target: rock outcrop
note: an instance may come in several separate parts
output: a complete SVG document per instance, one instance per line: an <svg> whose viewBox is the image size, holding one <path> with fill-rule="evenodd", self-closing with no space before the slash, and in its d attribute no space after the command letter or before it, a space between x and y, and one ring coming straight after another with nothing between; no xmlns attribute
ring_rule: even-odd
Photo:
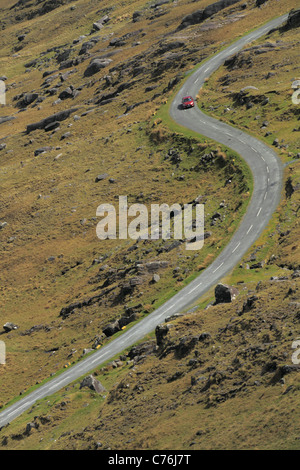
<svg viewBox="0 0 300 470"><path fill-rule="evenodd" d="M198 24L227 7L239 2L241 0L221 0L210 5L203 9L195 11L194 13L188 15L183 18L182 22L178 28L180 30L192 25Z"/></svg>
<svg viewBox="0 0 300 470"><path fill-rule="evenodd" d="M72 113L77 111L78 108L71 108L73 109L69 109L61 111L42 120L38 122L27 125L27 129L26 130L27 134L28 134L33 131L39 129L44 129L50 124L55 123L53 122L58 122L66 120Z"/></svg>
<svg viewBox="0 0 300 470"><path fill-rule="evenodd" d="M215 291L215 305L222 303L229 303L233 301L238 293L237 289L231 286L225 285L220 283L216 286Z"/></svg>
<svg viewBox="0 0 300 470"><path fill-rule="evenodd" d="M97 380L92 376L94 375L89 375L84 378L80 384L80 389L87 387L99 394L104 393L106 390L102 384Z"/></svg>
<svg viewBox="0 0 300 470"><path fill-rule="evenodd" d="M18 326L11 322L8 322L3 325L3 328L6 333L7 331L7 333L12 331L18 329Z"/></svg>
<svg viewBox="0 0 300 470"><path fill-rule="evenodd" d="M287 22L287 27L288 29L300 27L300 8L295 10L294 9L290 11L289 16Z"/></svg>

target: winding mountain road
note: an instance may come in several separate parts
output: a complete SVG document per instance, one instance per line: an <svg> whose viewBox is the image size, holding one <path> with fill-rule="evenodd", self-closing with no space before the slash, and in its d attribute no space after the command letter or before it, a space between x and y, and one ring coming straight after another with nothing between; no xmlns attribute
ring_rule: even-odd
<svg viewBox="0 0 300 470"><path fill-rule="evenodd" d="M182 311L192 304L234 268L244 255L257 239L266 227L280 200L282 185L282 165L276 153L265 144L251 136L239 130L212 118L201 112L198 107L187 110L179 110L182 97L188 95L195 96L208 77L229 57L240 50L247 44L257 39L273 28L277 27L287 20L287 14L270 22L240 39L226 49L220 52L207 61L188 78L171 105L170 113L172 118L179 124L229 147L239 153L245 160L251 169L254 177L254 191L246 213L239 227L226 247L214 262L201 274L172 298L137 324L88 357L47 382L0 413L0 428L11 422L38 401L58 391L80 377L86 374L140 340L173 313Z"/></svg>

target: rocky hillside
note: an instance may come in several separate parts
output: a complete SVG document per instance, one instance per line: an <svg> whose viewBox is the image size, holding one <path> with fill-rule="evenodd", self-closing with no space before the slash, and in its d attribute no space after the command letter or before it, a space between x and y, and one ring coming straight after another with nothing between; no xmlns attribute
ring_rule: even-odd
<svg viewBox="0 0 300 470"><path fill-rule="evenodd" d="M176 127L167 116L168 104L186 74L200 62L248 30L297 6L295 1L200 1L112 2L4 0L0 13L1 25L0 77L6 86L6 105L0 107L1 234L1 274L0 321L4 326L0 338L7 346L7 364L0 368L1 400L3 405L107 342L111 337L145 316L209 265L229 239L246 210L252 187L251 174L237 154ZM298 367L292 362L293 344L299 334L299 283L298 216L300 179L297 134L299 111L291 102L291 80L297 78L297 44L300 29L293 15L287 25L231 59L198 94L201 107L223 119L249 130L276 147L286 166L285 189L280 206L268 229L234 271L216 291L209 292L188 314L180 312L143 341L82 381L46 400L0 431L0 445L4 448L136 449L267 448L298 448L299 429L297 425ZM99 241L96 236L96 208L103 203L117 203L119 195L128 195L129 204L204 202L206 214L206 243L201 252L192 255L185 250L185 241ZM250 83L259 90L244 90L243 102L236 96ZM284 85L282 73L290 82Z"/></svg>

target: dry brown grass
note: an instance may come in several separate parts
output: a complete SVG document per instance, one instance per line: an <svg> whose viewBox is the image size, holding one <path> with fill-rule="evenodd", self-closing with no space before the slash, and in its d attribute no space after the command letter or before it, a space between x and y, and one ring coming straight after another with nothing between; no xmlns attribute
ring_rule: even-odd
<svg viewBox="0 0 300 470"><path fill-rule="evenodd" d="M40 130L28 136L24 134L27 124L70 106L80 106L79 114L89 108L88 102L103 82L106 69L91 80L91 86L83 89L75 100L52 106L55 97L47 97L39 109L30 107L15 120L0 126L0 138L6 137L7 149L1 152L1 220L7 220L8 225L0 234L2 243L0 269L0 325L10 320L19 325L20 329L4 337L8 350L7 366L1 369L1 401L5 402L64 366L72 349L76 350L70 361L79 359L83 349L90 346L105 324L123 312L124 304L117 307L109 302L86 309L64 321L58 316L61 307L96 294L98 285L88 283L98 272L97 265L91 268L92 260L107 253L110 257L104 262L115 268L133 265L141 256L148 260L157 258L156 246L146 257L143 245L134 254L126 252L131 243L108 242L104 248L96 238L94 217L98 205L103 202L114 202L117 195L128 194L133 203L142 192L148 205L151 201L178 202L187 202L199 195L209 195L206 208L208 213L213 213L221 200L231 201L225 231L220 227L197 258L189 260L183 250L169 254L170 266L159 285L145 284L133 297L126 300L131 306L140 302L147 313L168 293L175 292L172 270L179 263L188 268L185 278L196 270L203 270L212 260L233 231L231 224L238 220L234 210L238 188L221 187L225 176L220 169L196 174L189 171L201 154L211 150L211 143L199 143L191 157L183 147L184 162L178 170L163 158L170 146L179 145L175 135L171 136L161 122L151 130L152 142L145 131L165 97L172 97L170 92L136 108L126 116L116 119L124 113L125 105L148 99L143 89L151 82L148 75L109 106L99 107L92 113L76 122L72 119L61 124L61 130L51 137ZM251 1L245 17L233 23L224 22L222 28L202 32L198 25L178 33L174 33L183 16L210 1L191 3L186 1L166 6L168 13L152 22L145 19L134 25L130 19L133 11L144 8L143 1L115 3L111 24L105 34L112 33L118 37L141 28L145 29L146 35L137 48L128 46L114 56L113 66L127 62L136 55L151 50L171 32L170 38L184 38L190 48L201 48L182 67L181 72L189 71L197 60L203 59L250 28L286 11L296 3L289 0L285 2L269 2L271 8L254 9ZM70 14L70 5L65 5L45 16L21 23L12 22L1 35L0 67L8 77L8 107L1 109L1 115L16 114L12 99L17 94L41 88L43 69L24 73L24 63L52 47L71 43L75 37L89 32L99 6L79 0L74 11ZM134 421L132 448L142 447L147 442L149 447L171 448L183 442L187 449L200 420L216 419L216 415L211 410L207 416L202 408L194 415L195 406L183 403L177 414L170 410L171 402L155 415L151 404L138 419L147 424L141 440L141 427ZM69 411L55 411L55 422L74 430L87 420L87 416L79 411L90 395L83 394L83 402L75 392ZM296 264L299 259L295 257L299 228L297 224L285 242L276 246L276 253L284 263ZM158 395L176 394L176 384L157 383L153 370L159 370L160 362L152 357L143 372L150 370L149 380ZM292 201L286 201L280 223L283 230L289 227L290 210L294 221L298 202L294 194ZM217 328L223 324L224 310L220 309L212 317L200 312L198 328L208 319L207 328ZM15 35L25 28L31 29L25 47L13 58L13 49L18 43ZM112 435L125 424L117 410L111 425L106 431L106 441L110 442ZM178 70L167 70L157 81L158 87L153 93L163 91ZM247 435L248 445L266 446L269 442L255 443L249 429L245 430L236 418L236 432ZM115 178L116 183L94 184L95 176L105 171ZM222 430L230 427L230 401L222 409ZM70 82L76 87L83 84L84 61ZM248 410L258 419L260 411L258 397L251 395L253 407ZM50 144L55 149L35 158L34 149ZM22 336L31 326L45 324L49 329ZM213 432L196 446L208 447L215 445ZM31 443L11 441L9 446L39 446L33 435ZM221 446L225 447L235 440L234 432L224 436ZM70 129L72 134L71 145L59 138ZM236 414L242 411L247 396L237 400ZM92 415L96 421L101 403L96 400ZM108 39L95 46L92 52L108 47ZM169 358L164 367L175 371L177 365ZM186 390L190 375L183 379L181 391ZM294 184L298 184L298 172L296 164L293 173ZM177 176L182 174L186 177L178 189ZM182 324L179 334L187 332L190 325ZM278 400L278 396L269 392L270 402ZM111 407L103 411L105 418L112 412ZM55 347L59 349L54 355L46 352ZM192 423L190 430L182 427L185 422ZM225 12L217 16L217 21L226 18ZM27 415L21 419L22 426L29 419ZM111 4L106 1L101 3L101 9ZM279 430L278 437L280 445L284 446ZM226 309L227 319L234 313ZM116 377L108 378L111 387ZM140 410L145 403L141 395ZM118 445L125 446L121 436ZM155 403L150 391L147 396ZM276 264L272 273L280 270ZM51 256L55 257L54 263L48 260ZM78 441L78 447L87 445ZM79 222L88 219L84 226ZM247 200L249 193L241 196Z"/></svg>

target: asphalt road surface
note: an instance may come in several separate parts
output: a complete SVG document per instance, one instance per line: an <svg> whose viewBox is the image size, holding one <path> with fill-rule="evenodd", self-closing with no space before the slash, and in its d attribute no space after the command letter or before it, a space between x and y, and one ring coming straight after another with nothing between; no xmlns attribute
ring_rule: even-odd
<svg viewBox="0 0 300 470"><path fill-rule="evenodd" d="M153 330L170 315L184 310L191 305L233 269L261 234L267 225L280 200L282 185L282 166L275 152L262 142L239 130L203 114L197 106L188 110L180 109L182 97L190 95L195 97L205 80L229 57L240 50L248 43L259 38L271 29L280 25L288 18L287 14L270 22L240 39L228 48L220 52L207 61L201 66L186 81L171 106L170 114L177 123L229 147L237 152L245 159L252 171L254 178L254 191L246 213L238 229L227 246L209 267L194 280L163 305L144 319L102 348L46 383L4 410L0 414L0 428L9 423L31 407L36 402L58 391L80 377L86 374L140 340Z"/></svg>

